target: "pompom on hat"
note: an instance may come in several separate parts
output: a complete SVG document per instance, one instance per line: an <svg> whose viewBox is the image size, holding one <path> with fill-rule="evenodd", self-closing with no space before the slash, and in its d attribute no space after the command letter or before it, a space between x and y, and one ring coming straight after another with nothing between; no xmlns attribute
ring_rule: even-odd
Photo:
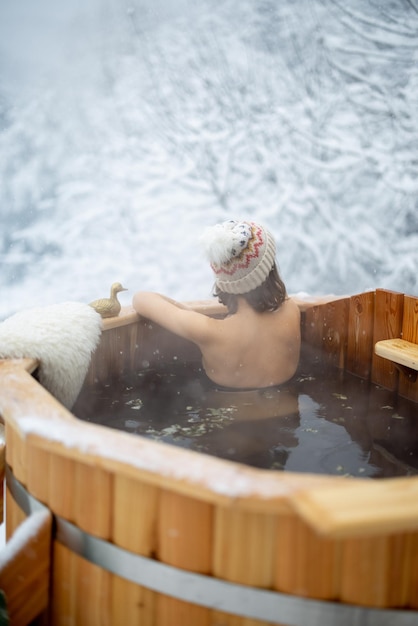
<svg viewBox="0 0 418 626"><path fill-rule="evenodd" d="M270 232L262 226L252 222L230 220L206 229L201 238L201 242L205 250L216 278L216 286L223 292L237 295L247 293L258 287L265 281L274 265L276 252L275 242Z"/></svg>

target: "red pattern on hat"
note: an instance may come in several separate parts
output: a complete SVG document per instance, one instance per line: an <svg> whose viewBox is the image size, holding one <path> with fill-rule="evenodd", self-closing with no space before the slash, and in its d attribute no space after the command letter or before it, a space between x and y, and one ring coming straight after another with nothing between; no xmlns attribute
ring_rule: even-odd
<svg viewBox="0 0 418 626"><path fill-rule="evenodd" d="M228 264L231 269L226 269L225 266L218 266L211 264L212 269L216 275L225 274L232 277L239 269L246 269L249 267L251 260L255 259L259 257L259 249L263 244L263 232L261 227L255 223L251 222L252 237L249 241L247 246L238 257L232 259Z"/></svg>

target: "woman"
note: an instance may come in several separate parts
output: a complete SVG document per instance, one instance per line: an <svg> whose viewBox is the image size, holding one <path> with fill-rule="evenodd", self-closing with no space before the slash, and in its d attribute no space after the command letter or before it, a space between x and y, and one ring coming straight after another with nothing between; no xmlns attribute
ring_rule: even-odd
<svg viewBox="0 0 418 626"><path fill-rule="evenodd" d="M203 367L210 380L217 385L237 389L267 387L280 384L292 377L298 365L300 348L300 315L298 306L287 295L285 286L278 273L275 259L276 249L273 237L263 226L247 221L228 221L205 230L202 240L215 275L215 294L229 311L224 319L214 319L159 294L148 292L138 292L133 299L133 305L138 314L151 320L183 338L193 341L201 350Z"/></svg>

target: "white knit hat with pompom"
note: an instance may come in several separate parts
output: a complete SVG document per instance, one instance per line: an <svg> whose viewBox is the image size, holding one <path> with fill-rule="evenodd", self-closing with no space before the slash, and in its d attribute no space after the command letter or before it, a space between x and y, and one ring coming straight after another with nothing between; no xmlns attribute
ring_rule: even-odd
<svg viewBox="0 0 418 626"><path fill-rule="evenodd" d="M238 294L248 293L260 285L265 281L274 265L276 251L274 239L269 231L260 225L251 222L230 220L206 229L201 240L216 278L216 286L225 293Z"/></svg>

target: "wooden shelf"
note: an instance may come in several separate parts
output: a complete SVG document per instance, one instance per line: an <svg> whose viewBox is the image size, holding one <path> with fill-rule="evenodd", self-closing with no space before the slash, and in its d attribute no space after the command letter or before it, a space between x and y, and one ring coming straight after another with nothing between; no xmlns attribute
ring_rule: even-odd
<svg viewBox="0 0 418 626"><path fill-rule="evenodd" d="M375 353L379 356L401 365L417 371L418 369L418 344L417 344L398 338L379 341L375 345Z"/></svg>

